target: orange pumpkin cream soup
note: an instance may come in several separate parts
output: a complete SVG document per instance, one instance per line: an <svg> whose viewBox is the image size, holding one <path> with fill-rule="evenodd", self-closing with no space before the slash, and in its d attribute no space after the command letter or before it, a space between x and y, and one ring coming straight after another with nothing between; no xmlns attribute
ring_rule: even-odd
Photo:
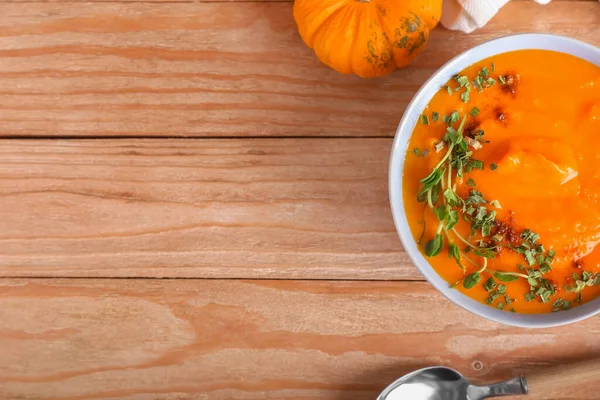
<svg viewBox="0 0 600 400"><path fill-rule="evenodd" d="M452 287L477 300L507 312L540 313L565 310L594 299L600 294L600 144L600 68L579 58L556 52L537 50L524 50L502 54L479 62L456 75L434 96L416 124L407 151L403 180L403 198L410 228L423 253L433 267Z"/></svg>

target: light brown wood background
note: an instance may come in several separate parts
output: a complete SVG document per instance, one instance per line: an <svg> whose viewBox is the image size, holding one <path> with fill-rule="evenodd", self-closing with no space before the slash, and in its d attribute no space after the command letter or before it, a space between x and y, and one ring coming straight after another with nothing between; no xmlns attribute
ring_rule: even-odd
<svg viewBox="0 0 600 400"><path fill-rule="evenodd" d="M397 239L388 206L387 169L391 139L406 103L432 72L460 51L491 38L518 32L553 32L600 45L600 2L581 0L556 0L544 8L528 1L511 1L489 25L469 36L437 28L427 48L413 66L374 81L339 75L320 64L297 36L289 1L190 2L174 1L0 1L0 399L126 399L130 400L239 399L369 400L403 372L440 363L458 369L477 382L486 382L574 360L600 357L600 320L596 317L569 327L535 330L508 328L476 317L447 302L416 273ZM597 385L582 385L543 397L556 400L599 399Z"/></svg>

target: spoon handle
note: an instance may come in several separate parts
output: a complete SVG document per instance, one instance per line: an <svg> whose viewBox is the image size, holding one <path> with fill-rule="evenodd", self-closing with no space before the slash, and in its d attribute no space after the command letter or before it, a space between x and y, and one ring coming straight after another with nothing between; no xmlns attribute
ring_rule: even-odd
<svg viewBox="0 0 600 400"><path fill-rule="evenodd" d="M592 382L600 383L600 359L595 359L570 364L554 366L544 369L540 369L539 372L530 374L526 378L528 393L535 396L548 395L569 387L575 385Z"/></svg>

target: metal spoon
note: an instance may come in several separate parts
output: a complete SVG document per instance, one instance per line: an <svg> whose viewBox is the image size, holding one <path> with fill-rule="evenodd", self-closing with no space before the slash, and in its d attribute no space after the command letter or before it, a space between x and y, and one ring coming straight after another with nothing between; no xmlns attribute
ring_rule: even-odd
<svg viewBox="0 0 600 400"><path fill-rule="evenodd" d="M565 365L561 365L540 370L537 374L532 374L527 379L522 375L497 384L477 386L472 384L458 372L452 369L440 366L421 369L405 375L391 384L378 396L377 400L479 400L494 397L513 395L525 395L529 393L537 395L547 395L587 381L600 379L600 359Z"/></svg>
<svg viewBox="0 0 600 400"><path fill-rule="evenodd" d="M487 386L479 386L473 385L457 371L444 367L429 367L407 374L390 385L379 395L378 400L478 400L496 396L528 394L526 379L522 377L517 377L507 381Z"/></svg>

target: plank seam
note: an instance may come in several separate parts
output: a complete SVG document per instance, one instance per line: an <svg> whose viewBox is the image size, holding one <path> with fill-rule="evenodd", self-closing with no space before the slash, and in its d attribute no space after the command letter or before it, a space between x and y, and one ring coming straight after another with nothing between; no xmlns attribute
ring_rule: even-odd
<svg viewBox="0 0 600 400"><path fill-rule="evenodd" d="M24 276L16 275L14 276L4 276L0 277L0 283L2 280L15 279L48 280L54 280L58 279L69 280L200 280L223 281L284 281L307 282L416 282L428 282L423 279L346 279L324 278L307 279L293 278L225 278L207 277L203 278L195 277L87 277L65 276Z"/></svg>
<svg viewBox="0 0 600 400"><path fill-rule="evenodd" d="M150 135L142 136L75 136L68 135L38 136L16 136L12 135L8 136L0 136L0 140L89 140L105 139L116 140L149 139L162 139L169 140L173 139L182 140L222 140L226 139L237 140L247 139L256 140L271 140L275 139L279 140L292 139L384 139L388 140L394 138L394 135L390 136L360 136L356 135L344 136L322 135L324 136L154 136Z"/></svg>

